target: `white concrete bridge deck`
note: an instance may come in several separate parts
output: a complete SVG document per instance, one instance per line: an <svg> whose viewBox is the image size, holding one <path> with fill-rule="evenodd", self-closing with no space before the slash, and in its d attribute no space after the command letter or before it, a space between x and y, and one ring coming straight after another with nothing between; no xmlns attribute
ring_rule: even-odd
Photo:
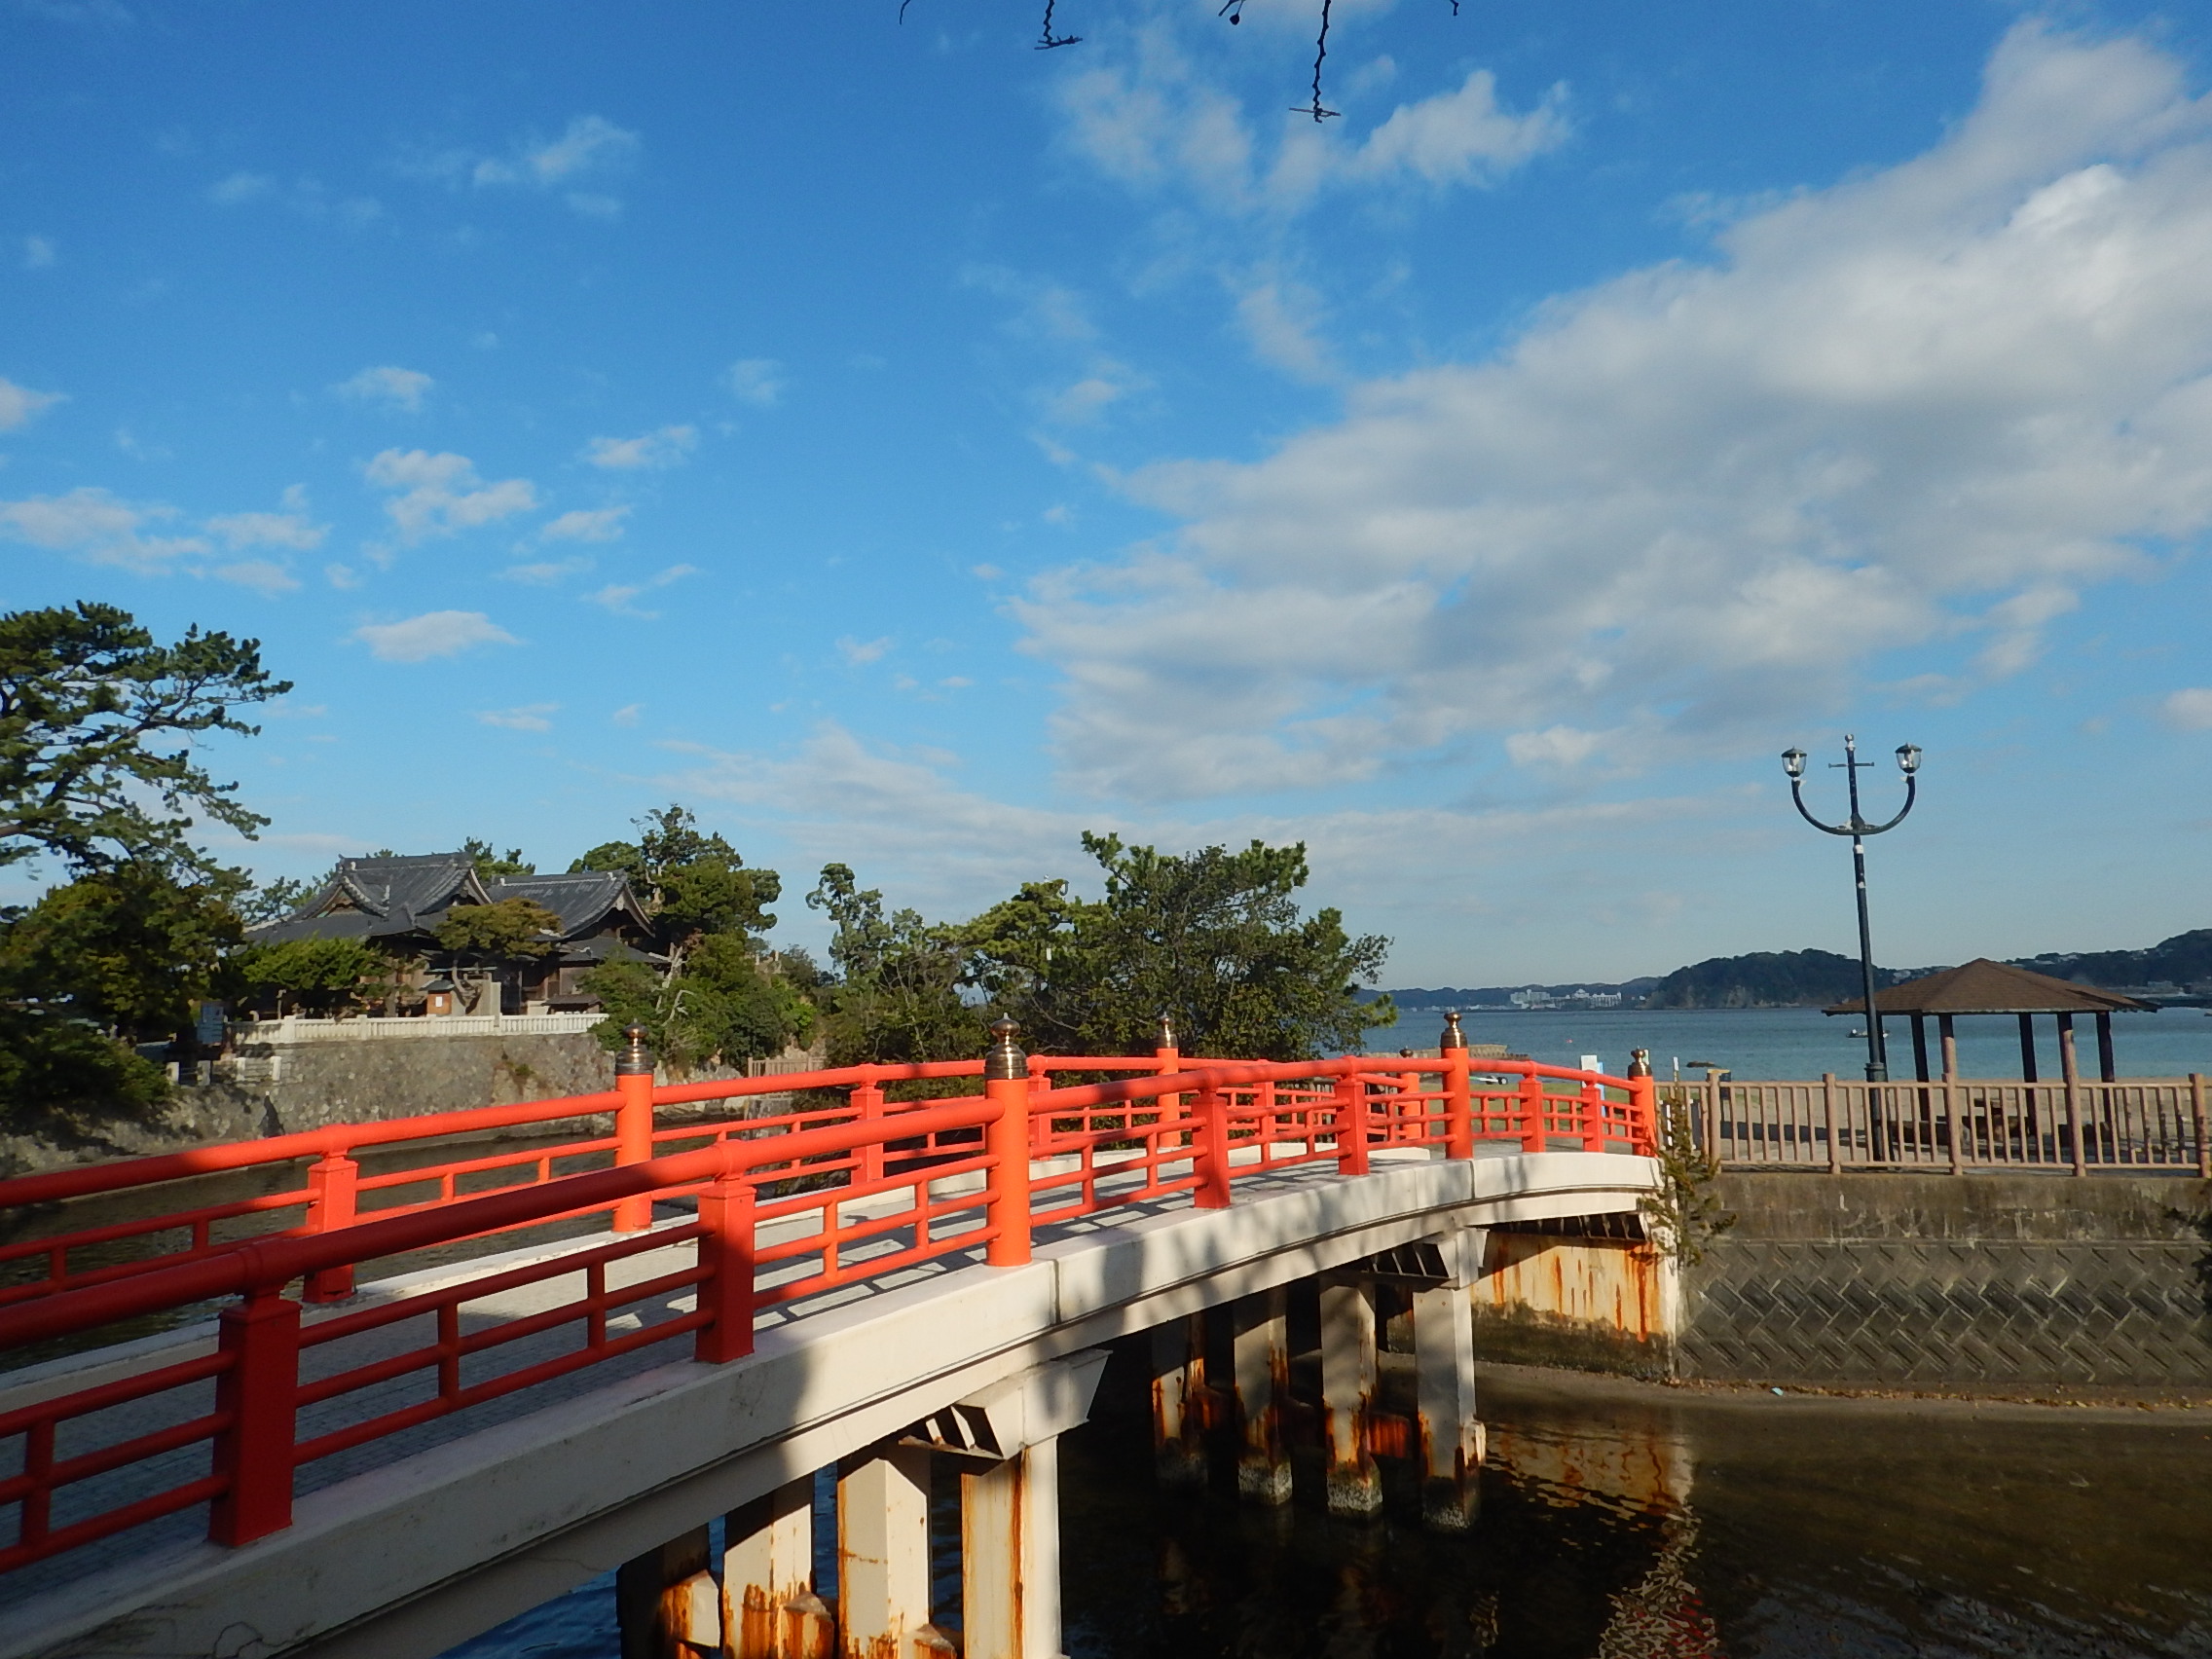
<svg viewBox="0 0 2212 1659"><path fill-rule="evenodd" d="M1457 1227L1633 1211L1654 1179L1650 1160L1607 1153L1517 1153L1489 1145L1471 1161L1378 1150L1373 1174L1346 1178L1325 1164L1238 1178L1232 1208L1199 1211L1185 1197L1058 1223L1040 1217L1032 1264L993 1270L975 1251L919 1264L761 1312L753 1355L719 1367L694 1362L681 1338L417 1426L305 1467L292 1527L235 1550L207 1543L200 1508L0 1578L0 1659L199 1654L426 1657L650 1548L1041 1363ZM211 1350L211 1323L52 1362L0 1379L0 1411ZM600 1235L376 1282L363 1298L392 1300L607 1242ZM426 1313L304 1354L303 1381L424 1345ZM302 1438L428 1396L420 1373L302 1411ZM468 1302L463 1325L485 1330L575 1299L580 1272ZM118 1440L207 1410L206 1398L166 1397L112 1414L99 1432ZM689 1241L649 1247L608 1268L609 1287L642 1284L691 1263ZM493 1349L491 1371L506 1371L577 1346L572 1324ZM102 1478L159 1489L204 1467L203 1446ZM689 1290L630 1307L630 1327L675 1317L693 1306ZM82 1494L102 1508L134 1494L115 1485Z"/></svg>

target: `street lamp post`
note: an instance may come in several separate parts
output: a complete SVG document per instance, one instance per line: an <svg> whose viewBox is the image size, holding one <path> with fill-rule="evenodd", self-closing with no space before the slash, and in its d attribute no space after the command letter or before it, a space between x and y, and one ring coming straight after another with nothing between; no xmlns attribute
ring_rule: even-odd
<svg viewBox="0 0 2212 1659"><path fill-rule="evenodd" d="M1862 971L1868 1052L1864 1075L1870 1084L1887 1083L1886 1044L1875 1002L1876 991L1868 911L1863 838L1893 829L1906 817L1914 805L1921 750L1912 744L1899 745L1895 756L1907 787L1904 804L1893 818L1881 824L1869 824L1861 814L1857 770L1872 768L1873 763L1857 761L1855 736L1845 734L1846 760L1829 766L1846 770L1850 815L1845 825L1829 825L1814 817L1802 800L1801 786L1808 756L1804 751L1792 747L1782 757L1791 784L1793 801L1804 820L1825 832L1852 838Z"/></svg>

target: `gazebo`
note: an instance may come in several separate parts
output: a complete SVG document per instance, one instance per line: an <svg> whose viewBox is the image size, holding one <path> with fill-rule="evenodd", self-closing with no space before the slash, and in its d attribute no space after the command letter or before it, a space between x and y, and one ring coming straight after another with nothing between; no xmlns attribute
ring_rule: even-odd
<svg viewBox="0 0 2212 1659"><path fill-rule="evenodd" d="M2078 1081L2074 1019L2079 1013L2095 1015L2100 1078L2109 1084L2116 1076L2111 1017L2115 1012L2157 1012L2152 1004L1986 959L1976 960L1875 992L1876 1016L1908 1015L1911 1020L1917 1080L1931 1082L1925 1021L1935 1015L1939 1029L1942 1081L1958 1080L1954 1018L1963 1014L2017 1016L2024 1082L2039 1082L2033 1021L2040 1014L2055 1017L2064 1082ZM1864 1014L1863 998L1832 1005L1824 1011L1828 1015Z"/></svg>

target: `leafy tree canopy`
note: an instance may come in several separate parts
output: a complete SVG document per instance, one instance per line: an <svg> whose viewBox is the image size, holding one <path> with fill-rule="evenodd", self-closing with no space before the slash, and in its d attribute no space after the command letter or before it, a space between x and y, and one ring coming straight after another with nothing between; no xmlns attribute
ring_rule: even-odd
<svg viewBox="0 0 2212 1659"><path fill-rule="evenodd" d="M503 858L496 856L492 843L471 836L463 842L460 851L471 860L477 875L487 880L509 876L522 876L535 873L535 864L524 861L520 848L510 848Z"/></svg>
<svg viewBox="0 0 2212 1659"><path fill-rule="evenodd" d="M372 1002L387 992L393 964L382 951L360 940L338 938L310 938L249 947L234 958L238 976L247 985L291 996L308 1007L333 1011L350 1004Z"/></svg>
<svg viewBox="0 0 2212 1659"><path fill-rule="evenodd" d="M162 645L126 611L108 605L84 604L0 614L0 866L47 853L81 870L120 862L167 863L203 874L213 866L185 837L197 813L251 838L267 821L233 798L237 785L218 783L194 757L193 738L209 731L257 732L234 712L292 689L261 669L258 642L192 629L175 645Z"/></svg>
<svg viewBox="0 0 2212 1659"><path fill-rule="evenodd" d="M961 928L928 923L911 908L885 914L880 890L861 890L849 866L826 865L806 904L827 914L835 929L829 951L837 978L818 993L825 1005L825 1029L830 1064L892 1063L969 1056L982 1051L986 1015L960 994L967 976L968 950Z"/></svg>
<svg viewBox="0 0 2212 1659"><path fill-rule="evenodd" d="M1291 1059L1358 1048L1367 1028L1395 1022L1389 999L1362 1005L1356 983L1379 977L1390 942L1382 936L1349 937L1333 906L1302 917L1295 894L1309 879L1305 846L1272 847L1256 839L1240 852L1217 846L1179 856L1088 832L1082 842L1105 873L1105 899L1094 903L1071 897L1064 882L1031 883L968 925L969 980L1023 1024L1030 1046L1071 1053L1141 1053L1153 1047L1159 1014L1169 1014L1185 1053Z"/></svg>
<svg viewBox="0 0 2212 1659"><path fill-rule="evenodd" d="M547 908L528 899L516 898L486 904L453 905L432 932L440 946L454 953L491 959L508 959L543 956L558 948L561 927L560 918Z"/></svg>
<svg viewBox="0 0 2212 1659"><path fill-rule="evenodd" d="M624 1026L644 1024L656 1056L681 1075L714 1063L734 1066L811 1041L817 1016L804 983L781 971L780 963L763 960L742 935L724 934L705 937L687 957L681 973L665 979L644 962L616 962L594 970L584 982L601 1000L608 1015L597 1030L608 1047L618 1047Z"/></svg>
<svg viewBox="0 0 2212 1659"><path fill-rule="evenodd" d="M774 869L747 868L736 849L719 833L701 832L690 810L676 803L634 821L642 833L636 842L613 841L593 848L572 864L570 869L624 872L652 913L665 943L680 951L705 936L726 933L757 935L775 927L777 918L764 907L781 898L781 878Z"/></svg>
<svg viewBox="0 0 2212 1659"><path fill-rule="evenodd" d="M127 1042L167 1040L193 1024L196 1001L224 989L225 953L239 945L243 926L233 904L246 879L232 870L181 880L166 866L136 862L103 867L49 892L0 930L0 996L20 1007L38 1007L92 1025Z"/></svg>

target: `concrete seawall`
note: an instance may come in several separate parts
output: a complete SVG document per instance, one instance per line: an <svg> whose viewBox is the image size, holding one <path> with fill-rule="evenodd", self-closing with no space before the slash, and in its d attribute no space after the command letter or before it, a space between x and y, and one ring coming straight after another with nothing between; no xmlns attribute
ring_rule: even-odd
<svg viewBox="0 0 2212 1659"><path fill-rule="evenodd" d="M2191 1177L1747 1173L1722 1176L1718 1195L1738 1223L1707 1245L1703 1261L1677 1269L1638 1236L1547 1236L1533 1230L1494 1233L1476 1314L1484 1357L1640 1376L1816 1385L1994 1388L2074 1386L2190 1391L2212 1389L2212 1186Z"/></svg>

